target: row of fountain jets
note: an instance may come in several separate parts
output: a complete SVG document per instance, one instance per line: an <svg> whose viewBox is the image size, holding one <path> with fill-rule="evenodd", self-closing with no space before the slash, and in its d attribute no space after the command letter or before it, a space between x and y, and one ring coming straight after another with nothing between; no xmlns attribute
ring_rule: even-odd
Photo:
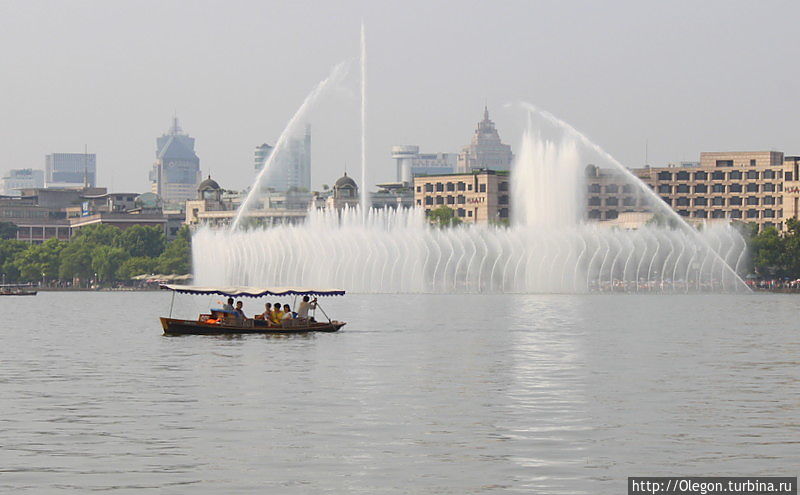
<svg viewBox="0 0 800 495"><path fill-rule="evenodd" d="M530 118L511 172L512 225L508 226L468 225L445 229L430 227L420 209L380 210L366 208L367 194L362 194L360 207L339 211L309 210L305 224L243 229L242 222L257 203L265 175L274 160L279 159L289 137L296 133L304 115L329 89L341 83L347 72L345 64L340 64L309 93L278 139L274 149L228 229L200 228L193 236L193 263L196 283L206 285L303 286L334 287L361 293L575 293L598 292L736 292L749 290L739 274L746 264L746 243L737 230L728 224L712 224L701 230L693 228L618 161L569 124L529 104L520 103ZM655 225L629 231L609 228L583 221L584 196L582 147L596 153L644 195L655 212L672 220L673 227ZM361 33L361 75L362 185L366 185L366 48L363 23ZM537 130L536 121L545 121L562 131L558 141L545 140Z"/></svg>

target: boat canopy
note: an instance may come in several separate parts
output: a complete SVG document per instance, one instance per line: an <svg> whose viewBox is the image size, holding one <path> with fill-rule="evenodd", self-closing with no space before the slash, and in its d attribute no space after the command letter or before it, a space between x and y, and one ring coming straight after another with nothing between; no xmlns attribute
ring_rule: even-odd
<svg viewBox="0 0 800 495"><path fill-rule="evenodd" d="M316 289L297 287L251 287L245 286L211 287L167 284L163 284L159 287L164 290L169 290L184 294L193 294L197 295L210 294L214 294L232 297L251 297L255 298L267 296L309 295L310 296L336 296L345 294L345 290L335 289Z"/></svg>

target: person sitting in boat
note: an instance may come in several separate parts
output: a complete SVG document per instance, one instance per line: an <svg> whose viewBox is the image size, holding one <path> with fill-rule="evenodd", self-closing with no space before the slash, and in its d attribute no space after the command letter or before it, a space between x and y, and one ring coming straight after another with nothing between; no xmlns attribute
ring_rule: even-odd
<svg viewBox="0 0 800 495"><path fill-rule="evenodd" d="M286 303L283 308L283 315L281 319L283 320L292 319L295 317L295 314L291 312L290 306Z"/></svg>
<svg viewBox="0 0 800 495"><path fill-rule="evenodd" d="M275 303L274 308L272 312L272 322L277 325L280 325L284 314L281 310L281 306L280 303Z"/></svg>
<svg viewBox="0 0 800 495"><path fill-rule="evenodd" d="M265 310L262 314L256 315L255 314L254 319L269 321L271 320L271 303L265 303Z"/></svg>
<svg viewBox="0 0 800 495"><path fill-rule="evenodd" d="M247 318L243 311L243 302L241 301L237 301L236 304L235 310L237 321L237 322L242 323L247 320Z"/></svg>
<svg viewBox="0 0 800 495"><path fill-rule="evenodd" d="M234 305L233 307L234 302L233 298L228 297L226 305L225 303L222 308L223 310L234 311Z"/></svg>
<svg viewBox="0 0 800 495"><path fill-rule="evenodd" d="M305 320L309 319L308 318L308 314L310 309L316 309L317 298L314 298L312 302L309 296L304 296L301 302L298 306L297 313L297 318Z"/></svg>

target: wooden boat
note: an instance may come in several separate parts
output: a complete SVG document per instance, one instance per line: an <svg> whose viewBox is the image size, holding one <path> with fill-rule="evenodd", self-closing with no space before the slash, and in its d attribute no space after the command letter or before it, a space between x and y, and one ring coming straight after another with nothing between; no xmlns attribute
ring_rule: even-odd
<svg viewBox="0 0 800 495"><path fill-rule="evenodd" d="M22 285L5 285L0 287L0 296L33 296L37 295L37 291L30 288L30 286Z"/></svg>
<svg viewBox="0 0 800 495"><path fill-rule="evenodd" d="M337 332L347 323L329 319L317 301L315 307L321 310L328 321L317 322L314 318L302 319L297 318L286 320L280 325L272 325L263 320L235 318L230 311L219 309L212 309L210 314L202 314L195 320L177 319L172 317L172 304L169 317L159 317L165 335L214 335L237 334L298 334L314 332ZM234 298L248 297L255 298L270 296L280 297L293 296L316 296L326 296L345 295L345 290L324 290L301 288L220 287L206 287L163 284L160 289L173 291L173 304L175 293L202 295L219 295Z"/></svg>

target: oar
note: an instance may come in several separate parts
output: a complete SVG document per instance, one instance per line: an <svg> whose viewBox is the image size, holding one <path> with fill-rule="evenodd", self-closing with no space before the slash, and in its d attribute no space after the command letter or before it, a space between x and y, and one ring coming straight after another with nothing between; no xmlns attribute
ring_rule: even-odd
<svg viewBox="0 0 800 495"><path fill-rule="evenodd" d="M316 306L316 307L320 309L328 320L329 322L330 324L331 322L331 320L324 310L319 304L317 301Z"/></svg>

